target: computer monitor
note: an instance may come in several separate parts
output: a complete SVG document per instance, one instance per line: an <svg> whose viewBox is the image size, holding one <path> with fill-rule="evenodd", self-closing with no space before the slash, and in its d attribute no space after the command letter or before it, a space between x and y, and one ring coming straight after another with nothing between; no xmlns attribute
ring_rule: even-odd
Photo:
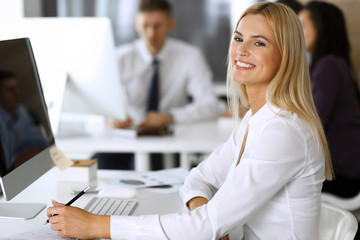
<svg viewBox="0 0 360 240"><path fill-rule="evenodd" d="M55 146L54 138L51 127L35 61L30 42L26 37L21 39L16 39L0 41L0 142L0 181L2 193L6 200L11 200L51 168L53 167L53 163L50 153L50 149ZM45 207L45 204L29 203L10 203L2 202L0 205L0 217L11 218L32 218Z"/></svg>
<svg viewBox="0 0 360 240"><path fill-rule="evenodd" d="M115 46L111 24L109 18L88 17L84 18L26 18L16 22L0 24L0 38L28 37L31 41L36 59L42 84L44 88L45 99L47 103L54 134L58 134L61 117L65 113L97 115L121 120L126 118L127 105L125 89L120 82L115 53Z"/></svg>

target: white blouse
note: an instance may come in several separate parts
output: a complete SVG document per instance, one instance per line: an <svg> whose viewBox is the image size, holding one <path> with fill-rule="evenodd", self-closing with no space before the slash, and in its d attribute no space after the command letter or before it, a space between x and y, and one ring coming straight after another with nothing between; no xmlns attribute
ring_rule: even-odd
<svg viewBox="0 0 360 240"><path fill-rule="evenodd" d="M306 124L295 114L277 108L267 103L253 117L250 111L245 115L238 128L234 130L227 142L218 147L208 158L191 171L180 191L184 203L196 196L202 196L210 200L208 204L200 207L191 212L175 214L124 217L116 216L111 216L111 235L113 239L217 239L226 234L237 230L243 227L245 239L318 239L321 200L320 195L325 169L325 163L322 151ZM247 127L249 128L244 152L238 165L236 166L245 132Z"/></svg>

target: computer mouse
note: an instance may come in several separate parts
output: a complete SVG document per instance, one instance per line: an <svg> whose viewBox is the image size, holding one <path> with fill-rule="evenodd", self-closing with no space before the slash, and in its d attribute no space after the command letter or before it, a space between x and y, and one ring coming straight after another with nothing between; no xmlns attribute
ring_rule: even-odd
<svg viewBox="0 0 360 240"><path fill-rule="evenodd" d="M137 191L135 188L123 186L112 186L103 189L98 192L98 196L100 197L119 198L133 198L136 196L137 192Z"/></svg>

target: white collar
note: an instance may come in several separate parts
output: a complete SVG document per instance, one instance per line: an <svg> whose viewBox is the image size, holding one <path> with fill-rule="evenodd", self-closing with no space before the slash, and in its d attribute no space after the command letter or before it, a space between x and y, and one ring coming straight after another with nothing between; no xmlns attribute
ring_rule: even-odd
<svg viewBox="0 0 360 240"><path fill-rule="evenodd" d="M166 56L170 49L169 42L170 41L167 37L166 39L163 47L160 51L156 56L153 56L149 51L143 39L139 39L136 44L138 45L139 52L141 56L144 60L147 63L151 64L153 60L154 57L161 62L163 60L167 57Z"/></svg>
<svg viewBox="0 0 360 240"><path fill-rule="evenodd" d="M268 119L278 114L284 110L277 107L276 107L269 102L268 102L253 115L251 109L247 112L243 119L244 120L246 121L249 126L249 128L251 128L254 130L259 129L260 125L261 125Z"/></svg>

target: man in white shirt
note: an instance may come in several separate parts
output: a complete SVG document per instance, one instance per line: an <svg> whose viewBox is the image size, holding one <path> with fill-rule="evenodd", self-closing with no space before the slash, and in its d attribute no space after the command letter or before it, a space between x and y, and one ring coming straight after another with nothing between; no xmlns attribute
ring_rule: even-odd
<svg viewBox="0 0 360 240"><path fill-rule="evenodd" d="M129 117L127 121L123 122L114 122L114 126L121 127L131 124L136 124L145 127L155 127L168 126L172 123L179 123L190 122L208 119L213 119L221 115L225 109L225 104L218 101L213 91L212 78L212 74L207 64L203 55L199 49L184 42L167 37L169 32L174 28L175 22L171 15L171 6L166 0L142 0L139 6L138 13L135 20L135 26L140 38L128 44L121 46L117 49L117 58L122 83L126 86L129 108ZM151 76L153 72L152 64L153 59L157 59L159 70L159 99L157 111L147 111L147 106L149 91L151 84ZM189 103L189 97L193 100Z"/></svg>
<svg viewBox="0 0 360 240"><path fill-rule="evenodd" d="M202 53L198 48L179 40L168 38L168 34L175 27L175 21L171 15L171 5L165 0L142 0L139 5L138 12L135 19L135 26L140 38L128 44L123 45L117 48L117 56L120 78L126 89L128 104L128 117L126 121L113 120L109 123L118 128L126 128L136 125L141 134L152 134L167 130L172 123L179 123L192 122L217 118L225 112L226 104L218 100L213 90L212 73ZM122 169L133 168L132 163L128 163L124 158L132 158L132 154L126 156L122 154L122 161L118 161L119 154L99 153L93 156L99 160L99 168L118 168ZM153 59L158 60L158 94L157 109L149 111L148 106L153 70ZM162 168L159 160L153 166L154 170Z"/></svg>

